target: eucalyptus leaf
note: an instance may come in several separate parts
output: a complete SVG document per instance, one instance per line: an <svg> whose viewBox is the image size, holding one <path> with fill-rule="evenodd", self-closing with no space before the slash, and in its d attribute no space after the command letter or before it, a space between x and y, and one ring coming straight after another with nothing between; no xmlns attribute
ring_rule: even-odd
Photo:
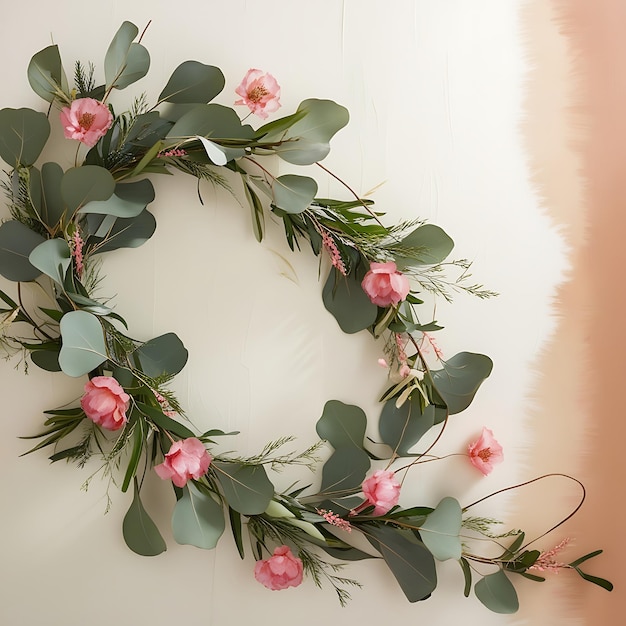
<svg viewBox="0 0 626 626"><path fill-rule="evenodd" d="M186 363L188 358L188 352L176 334L172 333L168 333L152 339L138 347L131 355L138 369L139 369L152 378L156 378L165 375L172 376L177 374L182 370Z"/></svg>
<svg viewBox="0 0 626 626"><path fill-rule="evenodd" d="M172 528L174 537L178 544L189 545L204 549L214 549L225 528L224 512L221 505L212 498L199 490L191 481L184 487L182 496L176 503L172 518Z"/></svg>
<svg viewBox="0 0 626 626"><path fill-rule="evenodd" d="M217 96L224 88L225 80L223 73L219 68L203 64L192 60L181 63L173 72L167 84L159 96L159 103L165 101L178 104L201 103L207 103Z"/></svg>
<svg viewBox="0 0 626 626"><path fill-rule="evenodd" d="M121 248L133 248L141 246L154 234L156 227L156 221L154 217L148 210L144 210L136 218L117 218L105 238L91 237L88 242L96 247L95 253L101 253L110 251ZM94 214L88 216L88 222L90 230L97 233L98 227L103 224L101 217ZM89 218L95 218L92 222Z"/></svg>
<svg viewBox="0 0 626 626"><path fill-rule="evenodd" d="M221 139L251 139L254 135L254 130L248 125L244 126L234 110L225 106L214 104L201 104L194 107L178 119L167 135L166 147L170 147L179 143L183 140L200 136L214 140Z"/></svg>
<svg viewBox="0 0 626 626"><path fill-rule="evenodd" d="M366 535L371 544L379 551L398 582L408 600L414 602L427 599L437 587L437 578L434 557L422 542L418 541L406 531L400 530L390 526L368 526Z"/></svg>
<svg viewBox="0 0 626 626"><path fill-rule="evenodd" d="M61 180L61 195L69 210L69 219L81 208L90 202L108 200L113 194L115 190L115 180L109 171L103 167L92 165L85 165L73 168L66 171Z"/></svg>
<svg viewBox="0 0 626 626"><path fill-rule="evenodd" d="M493 365L491 359L485 355L467 352L461 352L444 362L442 370L430 370L432 382L437 392L448 407L449 415L459 413L466 409L471 403L482 382L490 375Z"/></svg>
<svg viewBox="0 0 626 626"><path fill-rule="evenodd" d="M39 245L44 242L45 238L31 230L24 224L16 220L10 220L0 224L0 274L11 281L24 282L35 280L42 272L29 262L29 254Z"/></svg>
<svg viewBox="0 0 626 626"><path fill-rule="evenodd" d="M61 195L61 180L63 176L63 170L56 162L48 162L43 164L41 172L33 167L30 171L29 188L31 199L37 212L43 223L51 229L55 229L59 224L65 212L65 204Z"/></svg>
<svg viewBox="0 0 626 626"><path fill-rule="evenodd" d="M69 246L65 240L60 238L53 238L45 241L38 245L29 255L29 260L32 265L55 281L60 285L64 285L65 276L71 263L71 252Z"/></svg>
<svg viewBox="0 0 626 626"><path fill-rule="evenodd" d="M27 167L32 165L37 160L47 141L50 133L50 124L45 114L26 108L15 109L5 108L0 111L0 157L12 168Z"/></svg>
<svg viewBox="0 0 626 626"><path fill-rule="evenodd" d="M27 70L28 80L32 89L42 98L48 102L52 103L59 94L59 92L67 94L68 90L67 78L63 69L58 47L57 45L51 45L38 52L32 57Z"/></svg>
<svg viewBox="0 0 626 626"><path fill-rule="evenodd" d="M85 204L77 213L93 213L125 218L132 218L138 216L145 208L145 203L139 203L122 199L114 193L107 199L103 201L92 201Z"/></svg>
<svg viewBox="0 0 626 626"><path fill-rule="evenodd" d="M425 521L420 528L420 536L423 542L437 560L444 561L450 559L461 559L462 549L461 541L459 537L462 523L462 510L457 500L450 497L443 498L433 512L429 514Z"/></svg>
<svg viewBox="0 0 626 626"><path fill-rule="evenodd" d="M59 363L59 352L54 352L47 350L31 350L30 356L33 363L40 368L46 371L53 372L57 372L61 371L61 367Z"/></svg>
<svg viewBox="0 0 626 626"><path fill-rule="evenodd" d="M518 596L514 587L502 569L497 572L486 576L477 582L474 588L475 593L480 602L493 612L501 614L513 614L518 610L519 606Z"/></svg>
<svg viewBox="0 0 626 626"><path fill-rule="evenodd" d="M386 401L381 412L379 423L379 431L382 441L400 456L410 456L409 451L433 425L435 420L435 408L432 404L422 408L419 392L414 391L409 398L398 409L395 398Z"/></svg>
<svg viewBox="0 0 626 626"><path fill-rule="evenodd" d="M220 146L202 136L195 136L201 143L208 157L213 164L220 166L225 165L229 160L224 149Z"/></svg>
<svg viewBox="0 0 626 626"><path fill-rule="evenodd" d="M309 177L291 174L287 174L278 177L273 181L272 188L274 205L288 213L293 214L301 213L308 208L313 200L318 189L316 181Z"/></svg>
<svg viewBox="0 0 626 626"><path fill-rule="evenodd" d="M334 452L324 464L322 471L322 481L320 490L323 495L330 498L338 497L360 491L362 483L371 465L370 457L364 450L351 445L338 448Z"/></svg>
<svg viewBox="0 0 626 626"><path fill-rule="evenodd" d="M124 518L122 527L124 540L129 548L134 552L142 556L156 556L166 551L166 545L156 525L145 510L141 501L137 481L136 479L134 482L134 494L132 503Z"/></svg>
<svg viewBox="0 0 626 626"><path fill-rule="evenodd" d="M446 259L454 247L454 242L440 227L430 224L424 224L415 229L399 242L398 247L402 250L408 250L412 249L416 252L411 256L400 253L394 259L399 269L404 270L409 267L418 267L424 265L432 265L440 263Z"/></svg>
<svg viewBox="0 0 626 626"><path fill-rule="evenodd" d="M105 75L107 88L123 89L146 75L150 65L150 58L147 50L140 44L133 42L138 33L137 27L130 22L125 21L118 30L107 51L105 58Z"/></svg>
<svg viewBox="0 0 626 626"><path fill-rule="evenodd" d="M297 109L296 114L305 113L304 117L295 122L285 133L268 134L265 138L266 141L282 139L283 143L275 148L275 152L284 160L295 165L309 165L324 159L330 151L329 143L331 138L349 122L349 114L347 109L330 100L309 99L302 102Z"/></svg>
<svg viewBox="0 0 626 626"><path fill-rule="evenodd" d="M316 425L316 431L319 437L329 442L335 449L353 446L362 451L367 423L366 415L360 407L346 404L337 400L331 400L325 403L322 415Z"/></svg>
<svg viewBox="0 0 626 626"><path fill-rule="evenodd" d="M213 461L213 467L217 470L215 474L223 490L225 498L231 508L244 515L255 515L265 512L274 495L274 487L267 475L262 465L246 465L238 463Z"/></svg>
<svg viewBox="0 0 626 626"><path fill-rule="evenodd" d="M378 307L372 303L367 295L361 287L361 281L366 273L360 266L345 277L335 267L331 269L323 289L322 298L326 309L334 316L343 332L351 334L366 329L375 323L378 312Z"/></svg>
<svg viewBox="0 0 626 626"><path fill-rule="evenodd" d="M60 327L62 339L62 346L59 357L59 363L64 373L72 377L78 377L87 374L108 359L103 329L97 317L90 313L83 311L73 311L64 315L60 323Z"/></svg>

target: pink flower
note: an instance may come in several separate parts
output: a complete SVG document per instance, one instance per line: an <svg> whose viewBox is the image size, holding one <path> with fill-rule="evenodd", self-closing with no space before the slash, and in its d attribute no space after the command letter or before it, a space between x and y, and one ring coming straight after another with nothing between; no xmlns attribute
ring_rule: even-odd
<svg viewBox="0 0 626 626"><path fill-rule="evenodd" d="M93 378L86 383L84 388L85 392L81 400L81 405L87 417L95 423L108 430L116 430L120 428L127 422L126 411L129 407L130 397L123 389L115 378L106 376L99 376Z"/></svg>
<svg viewBox="0 0 626 626"><path fill-rule="evenodd" d="M270 73L263 74L259 69L249 69L241 83L235 91L242 99L235 101L235 105L245 105L254 113L263 119L267 118L269 113L276 111L281 106L279 101L280 95L280 87L274 77Z"/></svg>
<svg viewBox="0 0 626 626"><path fill-rule="evenodd" d="M362 490L367 500L367 505L375 505L373 515L382 515L386 513L398 503L400 492L400 485L395 478L394 472L390 470L376 470L373 475L363 481L362 486Z"/></svg>
<svg viewBox="0 0 626 626"><path fill-rule="evenodd" d="M479 439L468 446L469 457L472 464L477 468L486 476L492 471L494 465L503 461L503 451L502 447L493 436L493 432L484 426L482 433Z"/></svg>
<svg viewBox="0 0 626 626"><path fill-rule="evenodd" d="M169 451L165 456L164 462L154 467L157 474L160 478L165 480L170 479L178 487L183 488L189 479L197 479L205 474L212 460L203 443L196 438L191 437L186 439L174 442Z"/></svg>
<svg viewBox="0 0 626 626"><path fill-rule="evenodd" d="M281 590L291 587L295 587L301 584L303 577L303 567L301 559L294 556L288 546L285 545L275 548L273 555L269 559L257 561L254 570L254 575L257 581L269 589L274 590Z"/></svg>
<svg viewBox="0 0 626 626"><path fill-rule="evenodd" d="M377 305L383 307L398 303L406 298L410 290L410 286L407 277L397 271L397 267L394 262L380 263L372 262L368 271L362 281L361 286L372 302Z"/></svg>
<svg viewBox="0 0 626 626"><path fill-rule="evenodd" d="M79 141L90 147L94 146L100 138L104 136L113 123L113 117L108 107L104 104L92 98L80 98L73 101L70 107L63 108L60 115L65 137Z"/></svg>

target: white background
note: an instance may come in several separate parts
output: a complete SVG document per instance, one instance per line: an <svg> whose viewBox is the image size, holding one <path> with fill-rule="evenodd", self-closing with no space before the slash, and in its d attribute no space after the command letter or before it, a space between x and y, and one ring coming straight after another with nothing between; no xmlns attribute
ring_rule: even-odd
<svg viewBox="0 0 626 626"><path fill-rule="evenodd" d="M142 27L153 20L143 40L153 59L149 77L114 96L119 111L144 89L153 101L177 64L190 58L221 67L228 81L217 102L232 105L236 86L250 66L271 72L282 86L282 114L291 113L307 97L330 98L349 108L352 123L332 141L332 153L324 163L362 195L377 187L373 196L389 223L419 216L444 227L456 242L455 257L473 259L473 277L501 295L487 302L460 293L452 306L439 304L434 315L447 328L436 337L446 356L465 349L491 355L495 368L470 409L454 419L437 451L443 454L461 451L486 425L505 448L506 462L486 479L460 458L430 464L412 474L403 492L402 504L434 505L446 494L466 504L499 488L531 477L525 455L533 437L523 428L535 358L552 331L551 296L566 266L564 243L543 212L529 180L520 131L526 63L517 0L435 1L320 0L316 3L231 1L111 2L101 8L72 0L59 5L42 3L11 11L0 25L3 77L0 106L47 109L27 85L26 70L31 55L52 42L58 43L69 75L75 59L92 60L102 77L102 61L110 39L125 18ZM216 551L207 552L174 543L169 530L171 491L155 477L147 486L146 504L168 541L168 552L154 559L137 557L124 546L120 525L131 498L111 488L112 508L104 516L106 483L96 476L86 494L79 487L98 468L95 461L82 471L63 463L50 465L43 453L20 458L30 443L17 438L40 430L43 411L78 399L84 382L31 369L26 377L16 359L3 365L0 383L4 405L1 420L0 619L11 626L56 625L169 624L178 619L204 624L297 622L306 626L325 620L378 621L385 619L490 625L527 623L525 618L492 615L474 597L463 599L461 570L452 562L439 567L440 586L429 601L410 606L382 562L354 563L345 572L365 584L345 610L340 608L331 589L317 591L311 581L287 592L269 592L253 580L251 557L241 563L227 530ZM249 454L276 436L294 434L300 448L315 441L314 426L328 398L361 405L370 417L375 438L376 397L385 387L385 372L375 364L383 349L364 334L344 336L321 304L317 261L307 252L291 254L277 224L269 220L267 239L259 246L252 235L247 208L203 183L204 207L198 202L195 180L181 176L154 180L158 196L152 207L159 225L155 237L141 249L119 252L106 261L102 296L110 295L138 339L176 331L190 351L190 362L174 386L195 425L242 431L225 447ZM481 511L515 526L542 525L533 511L525 519L507 520L509 497L490 500ZM310 168L322 195L349 196L317 168ZM60 152L45 155L70 168L74 152L59 138ZM276 478L281 487L310 477L300 472ZM522 603L535 589L522 584ZM0 288L14 295L14 286L3 280ZM274 162L276 173L287 171L284 164Z"/></svg>

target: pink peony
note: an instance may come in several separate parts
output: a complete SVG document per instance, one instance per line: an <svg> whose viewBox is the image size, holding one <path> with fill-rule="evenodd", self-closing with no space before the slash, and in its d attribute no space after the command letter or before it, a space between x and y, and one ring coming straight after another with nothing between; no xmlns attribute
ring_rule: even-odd
<svg viewBox="0 0 626 626"><path fill-rule="evenodd" d="M468 446L469 457L472 464L477 468L486 476L492 471L494 465L503 461L503 451L502 447L493 436L492 430L483 427L482 433L479 439Z"/></svg>
<svg viewBox="0 0 626 626"><path fill-rule="evenodd" d="M257 561L255 565L254 573L256 580L269 589L274 590L281 590L291 587L295 587L301 584L303 577L303 565L301 559L294 556L288 546L284 545L275 548L273 555L269 559Z"/></svg>
<svg viewBox="0 0 626 626"><path fill-rule="evenodd" d="M377 470L368 478L363 481L362 486L362 490L367 500L367 504L376 506L372 515L382 515L386 513L398 503L400 492L400 484L396 481L394 472L390 470Z"/></svg>
<svg viewBox="0 0 626 626"><path fill-rule="evenodd" d="M194 437L174 442L169 451L165 456L164 462L154 467L157 474L160 478L165 480L170 479L178 487L183 488L189 479L197 479L205 474L212 460L203 443Z"/></svg>
<svg viewBox="0 0 626 626"><path fill-rule="evenodd" d="M236 88L235 92L242 98L236 101L235 105L245 105L254 113L263 119L267 118L269 113L276 111L281 105L279 100L280 96L280 87L274 77L270 73L263 74L259 69L249 69L240 85Z"/></svg>
<svg viewBox="0 0 626 626"><path fill-rule="evenodd" d="M125 413L129 406L130 398L115 378L106 376L97 376L88 381L83 388L85 392L81 400L81 405L87 417L95 423L108 430L116 430L120 428L128 421Z"/></svg>
<svg viewBox="0 0 626 626"><path fill-rule="evenodd" d="M408 278L398 271L395 262L379 263L373 261L370 265L370 269L366 274L361 284L363 289L373 303L379 306L384 307L397 304L406 298L410 290Z"/></svg>
<svg viewBox="0 0 626 626"><path fill-rule="evenodd" d="M73 101L70 107L63 108L60 115L65 137L79 141L90 147L94 146L100 138L104 136L113 123L113 117L108 107L104 104L92 98L80 98Z"/></svg>

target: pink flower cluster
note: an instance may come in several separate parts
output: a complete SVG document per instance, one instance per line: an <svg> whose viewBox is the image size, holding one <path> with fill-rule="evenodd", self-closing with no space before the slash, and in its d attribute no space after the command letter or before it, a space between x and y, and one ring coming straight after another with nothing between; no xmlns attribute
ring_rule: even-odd
<svg viewBox="0 0 626 626"><path fill-rule="evenodd" d="M370 265L370 269L365 275L362 281L361 285L363 289L373 303L381 307L387 307L391 305L395 305L404 300L405 300L410 290L410 285L407 277L397 271L397 265L393 262L382 263L372 262Z"/></svg>
<svg viewBox="0 0 626 626"><path fill-rule="evenodd" d="M294 556L288 546L283 545L276 548L272 556L268 559L257 561L255 565L254 572L255 579L270 590L280 590L300 585L303 579L303 565L301 559Z"/></svg>
<svg viewBox="0 0 626 626"><path fill-rule="evenodd" d="M115 378L106 376L97 376L88 381L85 385L81 404L86 416L95 423L108 430L118 430L127 422L126 411L129 407L130 397L124 390Z"/></svg>
<svg viewBox="0 0 626 626"><path fill-rule="evenodd" d="M108 107L103 103L91 98L80 98L73 101L70 107L63 108L60 115L65 137L79 141L90 147L94 146L106 133L113 123L113 117Z"/></svg>
<svg viewBox="0 0 626 626"><path fill-rule="evenodd" d="M352 527L349 522L333 512L325 509L316 509L317 513L324 518L327 523L348 532L352 532Z"/></svg>
<svg viewBox="0 0 626 626"><path fill-rule="evenodd" d="M164 480L171 479L174 484L180 488L184 487L189 479L198 479L206 473L211 462L212 458L201 441L196 438L192 437L174 442L165 456L164 462L154 467L155 471L160 478Z"/></svg>
<svg viewBox="0 0 626 626"><path fill-rule="evenodd" d="M493 470L495 464L502 462L504 457L502 447L493 436L493 432L485 427L483 427L482 433L479 439L469 445L468 448L469 457L472 464L486 476Z"/></svg>
<svg viewBox="0 0 626 626"><path fill-rule="evenodd" d="M332 265L344 276L347 276L347 271L338 248L332 236L328 232L324 231L322 233L322 241L330 256Z"/></svg>
<svg viewBox="0 0 626 626"><path fill-rule="evenodd" d="M274 77L270 74L257 69L249 69L242 81L235 91L242 98L236 101L234 105L246 105L250 111L263 119L267 118L269 113L274 112L281 106L280 101L280 87Z"/></svg>
<svg viewBox="0 0 626 626"><path fill-rule="evenodd" d="M70 242L71 250L72 257L74 258L75 269L76 273L79 278L82 276L84 270L83 255L83 250L84 242L78 230L76 230L73 235Z"/></svg>

